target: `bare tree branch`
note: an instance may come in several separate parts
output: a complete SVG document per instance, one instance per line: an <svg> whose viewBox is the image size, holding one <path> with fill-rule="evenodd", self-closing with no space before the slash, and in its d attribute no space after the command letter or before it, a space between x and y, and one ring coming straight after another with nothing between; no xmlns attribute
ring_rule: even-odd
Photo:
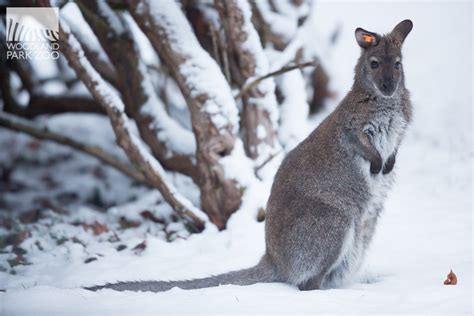
<svg viewBox="0 0 474 316"><path fill-rule="evenodd" d="M58 96L46 95L32 95L28 104L26 107L17 106L7 112L29 119L42 115L53 114L58 114L70 112L79 113L90 113L105 114L105 112L93 98L81 96L72 96L62 95Z"/></svg>
<svg viewBox="0 0 474 316"><path fill-rule="evenodd" d="M204 228L204 221L195 214L201 212L191 204L192 203L184 197L167 181L167 177L163 168L159 163L144 147L142 142L133 132L131 128L131 124L125 112L125 107L122 101L107 85L103 79L92 66L85 56L81 46L64 23L60 23L60 32L61 50L78 76L84 83L94 97L105 109L109 117L118 142L128 157L143 173L148 182L158 189L164 198L172 207L179 217L180 216L191 231L198 232Z"/></svg>
<svg viewBox="0 0 474 316"><path fill-rule="evenodd" d="M307 67L317 67L318 63L314 61L309 61L311 62L307 62L284 67L278 70L271 72L256 79L243 86L241 90L235 97L236 99L240 99L246 92L250 90L254 87L260 82L269 78L278 76L287 72L292 71L296 69L301 69Z"/></svg>
<svg viewBox="0 0 474 316"><path fill-rule="evenodd" d="M136 170L132 167L122 162L118 159L102 150L100 147L82 143L69 137L65 136L53 131L51 131L45 126L39 126L28 120L22 119L13 115L2 112L0 112L0 126L13 130L25 133L36 138L55 142L59 144L66 145L96 158L104 163L113 167L117 170L131 178L143 184L148 184L142 173Z"/></svg>

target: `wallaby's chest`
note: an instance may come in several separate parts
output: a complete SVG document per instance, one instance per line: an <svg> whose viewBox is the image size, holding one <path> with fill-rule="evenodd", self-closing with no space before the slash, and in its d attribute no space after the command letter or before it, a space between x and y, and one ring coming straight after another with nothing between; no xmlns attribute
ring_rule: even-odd
<svg viewBox="0 0 474 316"><path fill-rule="evenodd" d="M397 148L400 142L406 128L407 122L402 111L401 106L390 104L386 105L381 103L368 119L364 127L364 131L368 131L371 136L372 143L381 155L384 163L388 158Z"/></svg>
<svg viewBox="0 0 474 316"><path fill-rule="evenodd" d="M390 156L397 150L408 123L401 106L389 106L379 105L369 118L363 129L370 129L371 141L381 155L384 165ZM385 174L381 173L374 175L369 172L369 166L367 165L363 168L366 172L365 175L370 198L363 210L358 223L358 239L361 244L362 250L366 247L372 237L377 219L383 208L383 203L388 192L393 182L393 173Z"/></svg>

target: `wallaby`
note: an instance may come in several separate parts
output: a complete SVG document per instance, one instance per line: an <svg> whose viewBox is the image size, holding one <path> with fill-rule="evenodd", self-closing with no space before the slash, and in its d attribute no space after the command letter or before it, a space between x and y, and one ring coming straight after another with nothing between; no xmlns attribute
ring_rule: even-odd
<svg viewBox="0 0 474 316"><path fill-rule="evenodd" d="M355 29L355 37L362 50L355 69L355 77L353 87L335 110L303 141L287 155L276 174L267 206L265 231L266 235L266 253L255 267L201 279L182 281L152 281L122 282L86 288L90 290L105 289L161 292L172 288L193 289L211 287L225 284L248 285L261 282L282 282L294 285L303 290L321 289L335 286L352 274L359 268L371 239L388 190L393 181L393 170L398 148L413 114L408 92L405 87L401 51L401 46L412 28L411 20L403 20L388 34L383 36L359 28Z"/></svg>

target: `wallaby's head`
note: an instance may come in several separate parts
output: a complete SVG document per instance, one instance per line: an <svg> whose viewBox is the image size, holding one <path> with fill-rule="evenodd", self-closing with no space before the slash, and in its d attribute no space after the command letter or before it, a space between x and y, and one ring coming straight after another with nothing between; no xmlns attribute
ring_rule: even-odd
<svg viewBox="0 0 474 316"><path fill-rule="evenodd" d="M362 49L362 53L356 68L356 78L363 88L371 92L373 91L386 97L390 97L404 84L403 79L403 71L401 49L403 42L412 29L413 23L409 20L404 20L397 25L389 34L383 36L360 28L355 29L355 35L357 42Z"/></svg>

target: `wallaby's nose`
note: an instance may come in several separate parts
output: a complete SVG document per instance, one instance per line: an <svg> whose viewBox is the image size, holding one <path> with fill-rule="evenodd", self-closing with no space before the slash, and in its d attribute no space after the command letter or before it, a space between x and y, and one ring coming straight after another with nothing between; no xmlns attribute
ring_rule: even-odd
<svg viewBox="0 0 474 316"><path fill-rule="evenodd" d="M382 81L380 86L381 92L385 95L389 96L392 95L395 89L395 85L393 81L393 80L388 79Z"/></svg>

